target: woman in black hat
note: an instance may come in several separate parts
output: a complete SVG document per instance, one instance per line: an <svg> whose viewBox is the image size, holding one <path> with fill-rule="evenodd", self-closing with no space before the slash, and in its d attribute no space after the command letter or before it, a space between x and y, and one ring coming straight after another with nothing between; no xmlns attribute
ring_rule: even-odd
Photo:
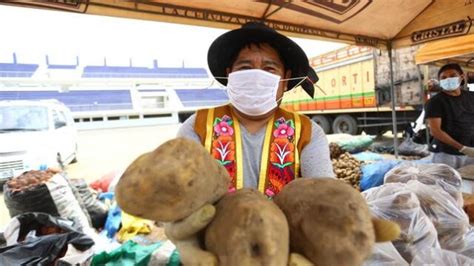
<svg viewBox="0 0 474 266"><path fill-rule="evenodd" d="M305 116L283 110L279 106L284 92L300 85L312 98L314 93L314 84L318 79L316 74L309 64L305 53L295 42L261 23L251 21L238 29L227 32L216 39L211 45L208 52L208 62L210 70L216 80L227 87L230 104L210 109L200 110L183 124L178 134L179 137L186 137L201 142L209 151L227 170L232 179L229 190L233 190L248 187L256 188L270 198L279 192L285 184L298 177L322 178L335 176L330 159L327 139L321 128Z"/></svg>

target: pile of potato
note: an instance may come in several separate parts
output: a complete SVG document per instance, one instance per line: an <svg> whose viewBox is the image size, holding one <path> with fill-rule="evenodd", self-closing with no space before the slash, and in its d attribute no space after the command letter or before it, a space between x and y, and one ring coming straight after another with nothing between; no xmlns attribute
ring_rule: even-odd
<svg viewBox="0 0 474 266"><path fill-rule="evenodd" d="M355 188L355 189L360 190L361 167L361 163L349 153L345 152L337 158L332 159L333 168L337 178L341 180Z"/></svg>
<svg viewBox="0 0 474 266"><path fill-rule="evenodd" d="M51 171L44 171L32 170L27 172L26 172L21 175L10 180L6 183L8 188L13 192L19 192L27 190L34 187L45 183L54 176L55 173Z"/></svg>
<svg viewBox="0 0 474 266"><path fill-rule="evenodd" d="M140 156L127 168L117 185L115 193L118 204L123 211L136 216L164 223L166 236L177 246L183 265L360 265L370 254L375 241L389 241L397 238L400 230L396 224L372 218L365 200L360 193L346 184L332 178L322 179L303 178L292 181L271 201L255 189L245 188L236 191L228 190L230 181L227 171L198 142L178 137L163 144L153 151ZM343 164L350 161L347 154L341 154L340 159Z"/></svg>
<svg viewBox="0 0 474 266"><path fill-rule="evenodd" d="M335 159L339 158L339 156L345 152L338 144L334 143L330 143L329 146L330 153L330 157L331 159Z"/></svg>

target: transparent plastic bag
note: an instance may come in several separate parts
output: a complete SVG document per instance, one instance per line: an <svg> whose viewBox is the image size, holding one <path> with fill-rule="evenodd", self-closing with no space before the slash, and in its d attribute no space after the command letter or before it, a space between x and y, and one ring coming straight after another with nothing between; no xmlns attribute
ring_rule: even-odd
<svg viewBox="0 0 474 266"><path fill-rule="evenodd" d="M408 189L417 195L420 205L424 212L430 218L438 233L438 238L441 248L454 251L460 251L464 246L464 237L469 228L469 220L466 214L461 207L460 208L451 196L438 186L431 186L423 184L415 180L411 180L407 184Z"/></svg>
<svg viewBox="0 0 474 266"><path fill-rule="evenodd" d="M397 250L391 242L384 242L382 243L376 243L373 248L372 255L364 262L363 266L408 266L409 264L405 261Z"/></svg>
<svg viewBox="0 0 474 266"><path fill-rule="evenodd" d="M439 247L438 236L435 228L429 218L422 210L418 198L414 193L407 189L406 184L400 183L391 183L370 189L362 193L366 199L371 212L375 217L392 221L398 223L401 229L401 234L399 238L392 243L406 261L410 262L415 254L421 250L431 247Z"/></svg>
<svg viewBox="0 0 474 266"><path fill-rule="evenodd" d="M424 266L428 265L433 266L474 266L474 260L470 258L460 254L450 251L441 249L431 248L422 251L418 253L414 258L411 265L414 266Z"/></svg>
<svg viewBox="0 0 474 266"><path fill-rule="evenodd" d="M453 168L447 165L443 164L423 163L405 162L395 167L385 174L384 179L384 183L395 183L397 182L406 183L411 180L417 180L426 185L438 185L443 188L446 192L454 198L458 206L463 207L463 201L461 189L462 185L462 179L459 173Z"/></svg>
<svg viewBox="0 0 474 266"><path fill-rule="evenodd" d="M459 251L459 253L468 257L472 259L474 259L474 227L470 227L469 231L466 234L464 240L465 240L465 244L462 250Z"/></svg>

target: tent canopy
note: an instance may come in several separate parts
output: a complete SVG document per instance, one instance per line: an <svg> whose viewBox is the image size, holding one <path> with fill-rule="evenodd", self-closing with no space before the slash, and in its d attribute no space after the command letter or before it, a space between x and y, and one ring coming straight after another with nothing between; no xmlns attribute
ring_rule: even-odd
<svg viewBox="0 0 474 266"><path fill-rule="evenodd" d="M273 0L198 0L194 1L182 0L124 0L118 1L100 0L39 1L20 0L1 2L5 4L38 7L90 14L122 17L232 29L250 21L261 20L278 31L290 36L337 41L354 44L384 47L393 42L393 47L406 46L448 37L463 35L474 31L471 27L472 19L468 17L474 15L474 2L466 0L392 0L388 1L378 0L310 0L303 1Z"/></svg>
<svg viewBox="0 0 474 266"><path fill-rule="evenodd" d="M231 29L237 28L249 21L263 21L270 27L286 35L297 37L328 40L388 49L390 55L393 48L407 46L474 33L471 17L474 13L474 1L468 0L309 0L302 1L282 0L128 0L94 0L42 1L19 0L0 3L13 5L30 6L82 13L130 18ZM394 134L397 135L395 104L395 94L391 77L392 115ZM395 155L397 156L397 138L394 138Z"/></svg>
<svg viewBox="0 0 474 266"><path fill-rule="evenodd" d="M440 40L426 44L417 51L415 58L417 64L424 64L431 63L441 65L452 62L460 64L463 68L474 70L474 33L469 35L463 36L445 40Z"/></svg>

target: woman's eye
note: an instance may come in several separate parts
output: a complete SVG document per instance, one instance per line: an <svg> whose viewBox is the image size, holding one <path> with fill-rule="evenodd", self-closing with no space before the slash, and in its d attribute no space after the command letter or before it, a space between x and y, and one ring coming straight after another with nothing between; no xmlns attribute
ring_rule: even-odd
<svg viewBox="0 0 474 266"><path fill-rule="evenodd" d="M246 70L253 69L249 66L239 66L241 67L237 67L236 70Z"/></svg>

